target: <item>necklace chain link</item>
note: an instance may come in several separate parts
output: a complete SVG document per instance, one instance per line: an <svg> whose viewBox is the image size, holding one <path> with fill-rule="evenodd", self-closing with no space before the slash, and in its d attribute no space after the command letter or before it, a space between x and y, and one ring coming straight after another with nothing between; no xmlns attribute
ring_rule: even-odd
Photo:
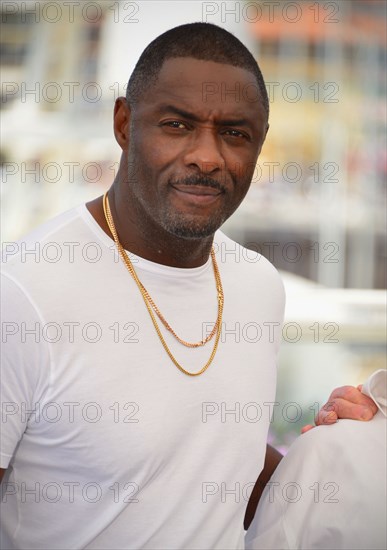
<svg viewBox="0 0 387 550"><path fill-rule="evenodd" d="M211 364L216 354L219 342L221 330L224 300L224 295L220 275L215 256L214 248L211 249L211 255L214 274L216 283L218 304L218 314L217 319L212 331L206 338L199 342L195 343L190 343L180 338L170 326L139 279L135 270L125 250L119 240L118 236L110 208L107 192L103 196L103 208L106 221L111 232L120 256L138 287L148 311L157 334L166 352L174 364L180 371L189 376L197 376L203 373ZM184 369L171 352L163 336L159 327L153 311L154 311L167 330L182 344L187 347L192 348L203 346L215 336L214 345L210 357L204 366L198 371L193 373Z"/></svg>

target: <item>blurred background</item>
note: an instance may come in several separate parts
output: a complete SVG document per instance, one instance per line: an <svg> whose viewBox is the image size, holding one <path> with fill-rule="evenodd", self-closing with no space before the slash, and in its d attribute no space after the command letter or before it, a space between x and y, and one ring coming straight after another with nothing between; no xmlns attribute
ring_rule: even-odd
<svg viewBox="0 0 387 550"><path fill-rule="evenodd" d="M198 1L12 1L1 2L1 160L2 242L14 241L51 216L102 194L113 181L121 154L112 132L112 112L115 98L125 94L126 82L142 50L156 36L178 24L195 21L215 23L234 33L255 54L264 76L270 99L270 129L247 198L235 215L225 224L224 231L235 240L265 255L282 273L287 293L287 308L279 367L278 404L275 408L270 439L285 450L304 424L309 423L334 387L345 384L358 385L376 368L385 368L386 296L385 192L386 180L386 2L375 0L273 2L247 1L202 2Z"/></svg>

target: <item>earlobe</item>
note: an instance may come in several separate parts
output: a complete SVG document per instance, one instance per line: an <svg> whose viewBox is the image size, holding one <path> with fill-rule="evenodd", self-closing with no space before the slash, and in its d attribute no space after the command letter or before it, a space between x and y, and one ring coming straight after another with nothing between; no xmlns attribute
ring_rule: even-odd
<svg viewBox="0 0 387 550"><path fill-rule="evenodd" d="M115 103L114 112L114 134L117 142L124 151L128 146L129 136L130 109L125 97L118 97Z"/></svg>

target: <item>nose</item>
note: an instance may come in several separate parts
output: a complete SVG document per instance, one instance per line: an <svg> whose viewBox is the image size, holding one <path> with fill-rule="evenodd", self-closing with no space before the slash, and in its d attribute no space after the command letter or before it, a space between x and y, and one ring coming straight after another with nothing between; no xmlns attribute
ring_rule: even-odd
<svg viewBox="0 0 387 550"><path fill-rule="evenodd" d="M202 128L195 131L185 152L184 159L185 164L187 167L194 168L202 173L211 174L223 170L225 166L225 162L220 149L220 144L216 132L210 128Z"/></svg>

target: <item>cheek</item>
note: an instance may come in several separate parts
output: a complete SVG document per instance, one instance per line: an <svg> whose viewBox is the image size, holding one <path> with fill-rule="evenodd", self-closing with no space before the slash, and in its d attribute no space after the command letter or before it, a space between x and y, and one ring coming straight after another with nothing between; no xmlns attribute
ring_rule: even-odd
<svg viewBox="0 0 387 550"><path fill-rule="evenodd" d="M239 185L238 187L248 187L256 171L256 157L252 155L246 154L237 154L228 155L227 162L227 168Z"/></svg>
<svg viewBox="0 0 387 550"><path fill-rule="evenodd" d="M180 140L176 139L172 139L161 132L159 128L152 125L148 125L136 135L136 148L141 151L143 156L156 165L161 165L177 156L181 153L182 147Z"/></svg>
<svg viewBox="0 0 387 550"><path fill-rule="evenodd" d="M150 136L149 140L136 144L135 161L137 165L139 165L142 172L147 174L149 179L156 185L162 185L162 181L165 183L169 176L172 175L178 165L178 160L181 154L181 146L171 140L167 141L159 139L152 139Z"/></svg>
<svg viewBox="0 0 387 550"><path fill-rule="evenodd" d="M149 147L149 144L143 143L139 140L133 140L130 145L128 153L128 166L129 178L134 185L139 184L139 187L143 188L146 194L148 188L152 188L156 177L159 170L158 165L159 154L157 150Z"/></svg>

